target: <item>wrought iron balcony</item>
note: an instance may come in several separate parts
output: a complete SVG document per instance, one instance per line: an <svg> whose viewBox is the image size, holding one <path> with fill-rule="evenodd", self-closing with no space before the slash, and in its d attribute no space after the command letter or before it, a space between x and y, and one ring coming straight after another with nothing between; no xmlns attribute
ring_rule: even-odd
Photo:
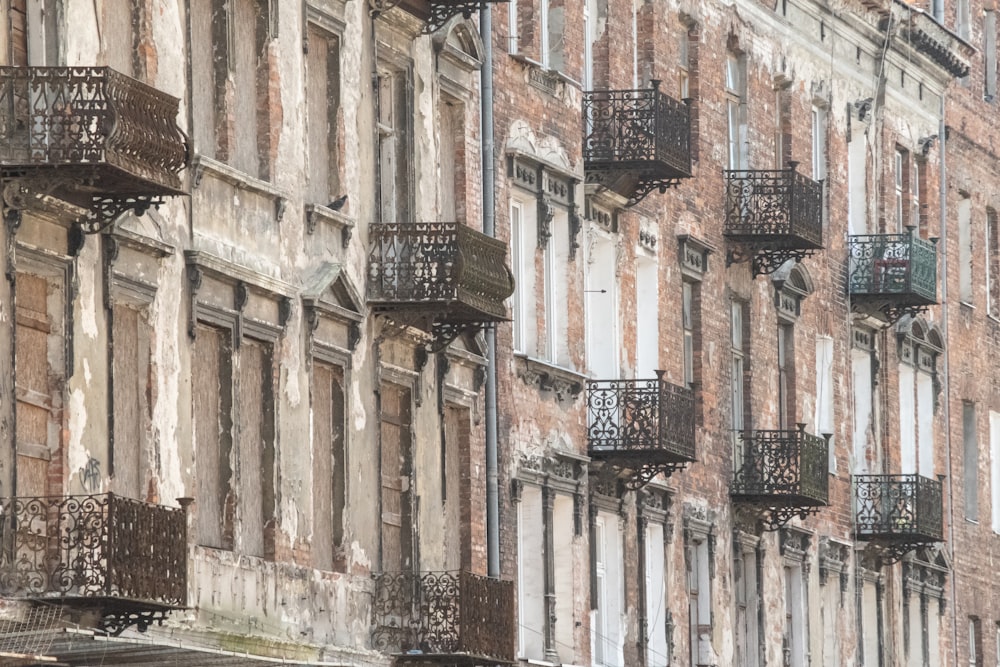
<svg viewBox="0 0 1000 667"><path fill-rule="evenodd" d="M937 265L936 242L922 239L911 231L903 234L855 235L849 237L850 250L848 283L853 309L881 317L892 323L904 314L915 315L936 303L936 273Z"/></svg>
<svg viewBox="0 0 1000 667"><path fill-rule="evenodd" d="M506 263L506 244L459 223L384 223L370 225L371 249L369 259L368 302L375 311L385 313L405 323L430 320L436 328L475 327L508 319L504 301L514 290L513 276Z"/></svg>
<svg viewBox="0 0 1000 667"><path fill-rule="evenodd" d="M650 380L588 380L588 447L590 458L632 473L626 483L632 488L640 488L660 473L668 475L695 460L695 415L694 392L690 389L671 384L663 379L663 371L657 371L657 378Z"/></svg>
<svg viewBox="0 0 1000 667"><path fill-rule="evenodd" d="M790 168L782 170L726 170L726 216L723 234L731 243L726 262L752 261L753 276L774 272L789 259L800 260L823 247L823 184L796 172L797 164L793 162Z"/></svg>
<svg viewBox="0 0 1000 667"><path fill-rule="evenodd" d="M783 525L794 516L804 518L828 503L828 439L804 432L804 424L799 424L797 430L756 430L738 434L734 465L735 475L729 492L734 503L752 505L763 510L763 520L766 528L775 529Z"/></svg>
<svg viewBox="0 0 1000 667"><path fill-rule="evenodd" d="M882 562L894 562L907 552L924 545L944 540L943 523L943 498L941 482L914 474L901 475L855 475L853 479L855 491L855 539L878 543L883 549Z"/></svg>
<svg viewBox="0 0 1000 667"><path fill-rule="evenodd" d="M170 610L185 606L187 598L187 518L185 510L154 505L110 494L85 496L23 497L0 499L0 597L33 600L57 600L63 604L98 609L101 614L100 628L115 635L134 623L142 630L153 621L161 621Z"/></svg>
<svg viewBox="0 0 1000 667"><path fill-rule="evenodd" d="M514 662L515 628L514 588L511 582L460 571L456 572L394 572L375 575L373 647L381 651L415 659L426 660L434 654L451 663L457 655L467 656L471 659L483 659L493 662Z"/></svg>
<svg viewBox="0 0 1000 667"><path fill-rule="evenodd" d="M185 139L176 123L180 100L106 67L4 67L0 67L0 171L5 179L18 178L44 194L56 193L94 212L94 216L116 215L127 208L142 209L160 202L162 197L183 193L179 171L186 166L187 150Z"/></svg>
<svg viewBox="0 0 1000 667"><path fill-rule="evenodd" d="M654 190L663 191L692 176L690 138L690 111L687 103L675 100L658 89L659 81L654 81L652 88L637 90L601 90L584 92L583 113L586 130L583 146L584 168L588 182L604 185L626 197L634 204Z"/></svg>

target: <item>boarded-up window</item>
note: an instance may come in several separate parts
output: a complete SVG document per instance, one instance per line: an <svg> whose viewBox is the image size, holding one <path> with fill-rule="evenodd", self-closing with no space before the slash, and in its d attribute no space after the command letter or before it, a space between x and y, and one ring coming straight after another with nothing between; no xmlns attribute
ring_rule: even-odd
<svg viewBox="0 0 1000 667"><path fill-rule="evenodd" d="M11 0L10 8L11 53L12 57L11 64L15 66L24 66L28 65L26 27L27 23L26 0Z"/></svg>
<svg viewBox="0 0 1000 667"><path fill-rule="evenodd" d="M192 88L199 93L190 96L193 110L193 135L195 148L199 154L212 158L216 157L217 101L220 97L217 91L219 65L216 58L224 55L217 37L220 29L214 19L215 0L191 0L190 6L191 18L191 38L189 46L191 52Z"/></svg>
<svg viewBox="0 0 1000 667"><path fill-rule="evenodd" d="M231 97L233 126L232 130L233 148L230 162L234 167L254 176L260 174L257 139L260 128L258 124L258 62L263 59L259 49L263 41L260 32L261 15L258 0L231 0L233 31L230 41L232 48L230 63L232 81L234 90Z"/></svg>
<svg viewBox="0 0 1000 667"><path fill-rule="evenodd" d="M377 95L378 108L379 168L378 175L381 222L407 222L410 206L410 169L411 163L409 145L409 81L404 71L379 71Z"/></svg>
<svg viewBox="0 0 1000 667"><path fill-rule="evenodd" d="M141 4L131 0L103 0L103 18L100 33L107 66L130 76L135 76L135 58L137 53L136 32L133 28L138 19Z"/></svg>
<svg viewBox="0 0 1000 667"><path fill-rule="evenodd" d="M113 488L117 494L144 500L148 494L146 486L151 466L151 405L152 379L150 373L150 327L144 314L132 307L115 303L112 319L112 341L113 447L112 462Z"/></svg>
<svg viewBox="0 0 1000 667"><path fill-rule="evenodd" d="M340 86L339 45L337 36L310 25L308 37L307 72L308 135L309 165L309 195L313 202L326 204L342 194L339 179L338 149L339 137L338 119Z"/></svg>
<svg viewBox="0 0 1000 667"><path fill-rule="evenodd" d="M381 528L381 563L383 572L400 571L410 568L412 551L410 526L411 406L410 389L401 386L384 382L381 386L381 500L382 507Z"/></svg>
<svg viewBox="0 0 1000 667"><path fill-rule="evenodd" d="M444 422L445 430L441 486L444 505L446 535L445 546L446 569L457 569L471 566L471 545L484 543L473 539L469 532L472 522L472 512L480 508L474 508L471 504L479 502L479 495L470 492L462 493L463 488L468 490L470 483L468 471L469 465L469 412L467 408L448 404L445 409Z"/></svg>
<svg viewBox="0 0 1000 667"><path fill-rule="evenodd" d="M241 342L239 353L239 374L237 386L239 417L239 488L238 497L242 553L258 556L272 555L265 552L265 526L274 517L274 410L273 379L270 345L246 339Z"/></svg>
<svg viewBox="0 0 1000 667"><path fill-rule="evenodd" d="M343 370L339 367L328 364L316 362L313 368L312 434L313 450L313 481L314 537L312 547L315 567L326 570L342 570L343 515L345 502L344 449L344 383Z"/></svg>
<svg viewBox="0 0 1000 667"><path fill-rule="evenodd" d="M453 98L443 98L438 106L438 112L440 151L439 167L441 190L440 212L443 220L466 221L465 191L466 168L465 151L465 107Z"/></svg>
<svg viewBox="0 0 1000 667"><path fill-rule="evenodd" d="M25 496L41 496L61 493L62 489L49 487L48 479L49 459L61 457L56 438L50 443L50 433L58 433L58 425L53 418L58 398L53 395L60 390L62 375L60 364L50 364L48 355L61 350L61 334L53 327L47 308L50 286L46 278L18 272L16 279L16 344L15 365L16 387L17 484L19 494Z"/></svg>
<svg viewBox="0 0 1000 667"><path fill-rule="evenodd" d="M232 380L230 332L205 326L197 326L192 365L192 387L197 388L192 394L197 473L197 523L199 543L206 546L232 549L233 497L231 491L231 468L230 455L232 444Z"/></svg>

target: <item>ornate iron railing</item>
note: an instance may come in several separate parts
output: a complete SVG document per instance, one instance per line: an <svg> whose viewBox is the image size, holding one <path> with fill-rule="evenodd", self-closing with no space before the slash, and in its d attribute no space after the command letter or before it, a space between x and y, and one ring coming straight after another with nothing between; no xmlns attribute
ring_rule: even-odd
<svg viewBox="0 0 1000 667"><path fill-rule="evenodd" d="M942 541L944 537L943 526L943 498L941 482L915 474L901 475L854 475L855 499L855 527L857 539L918 544Z"/></svg>
<svg viewBox="0 0 1000 667"><path fill-rule="evenodd" d="M583 92L583 114L587 131L583 143L584 171L636 171L655 178L683 178L691 176L690 113L686 103L674 99L654 87L648 89L630 90L600 90Z"/></svg>
<svg viewBox="0 0 1000 667"><path fill-rule="evenodd" d="M399 310L439 315L444 322L492 322L505 320L507 316L504 300L514 291L513 277L506 263L506 244L459 223L383 223L370 225L371 249L369 258L368 301L376 309L384 311Z"/></svg>
<svg viewBox="0 0 1000 667"><path fill-rule="evenodd" d="M800 174L793 167L782 170L730 170L725 172L727 182L724 236L736 241L792 249L815 250L823 248L823 184Z"/></svg>
<svg viewBox="0 0 1000 667"><path fill-rule="evenodd" d="M806 433L803 424L797 430L759 430L740 433L736 456L735 474L730 494L735 500L772 506L799 507L825 506L828 501L828 442L825 438Z"/></svg>
<svg viewBox="0 0 1000 667"><path fill-rule="evenodd" d="M875 299L903 305L930 305L936 303L936 275L937 261L936 244L909 232L901 234L855 235L849 236L850 250L848 284L852 298L866 300Z"/></svg>
<svg viewBox="0 0 1000 667"><path fill-rule="evenodd" d="M180 100L106 67L8 67L0 67L0 165L10 174L43 167L81 168L80 177L95 182L90 184L101 194L152 195L177 194L181 189L179 171L185 167L187 158L186 142L176 122Z"/></svg>
<svg viewBox="0 0 1000 667"><path fill-rule="evenodd" d="M695 397L691 389L672 384L664 380L662 371L658 371L656 380L588 380L588 444L590 457L624 468L637 469L668 464L678 467L695 460Z"/></svg>
<svg viewBox="0 0 1000 667"><path fill-rule="evenodd" d="M515 626L514 591L513 582L462 572L403 572L383 573L375 576L373 648L389 653L466 654L506 662L514 661Z"/></svg>
<svg viewBox="0 0 1000 667"><path fill-rule="evenodd" d="M163 607L183 607L187 597L187 518L184 510L149 504L108 493L88 496L23 497L0 499L0 595L15 598L116 598Z"/></svg>

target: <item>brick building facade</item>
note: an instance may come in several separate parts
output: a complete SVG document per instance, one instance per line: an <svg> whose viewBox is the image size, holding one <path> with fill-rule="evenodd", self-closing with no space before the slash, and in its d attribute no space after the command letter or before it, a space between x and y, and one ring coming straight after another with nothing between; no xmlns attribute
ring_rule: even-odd
<svg viewBox="0 0 1000 667"><path fill-rule="evenodd" d="M0 461L0 664L326 664L688 666L988 664L1000 660L1000 610L991 561L1000 527L1000 403L988 364L1000 313L1000 226L993 172L997 70L995 7L977 0L920 2L517 0L494 4L445 0L234 0L138 1L0 0L0 168L4 215L0 314Z"/></svg>

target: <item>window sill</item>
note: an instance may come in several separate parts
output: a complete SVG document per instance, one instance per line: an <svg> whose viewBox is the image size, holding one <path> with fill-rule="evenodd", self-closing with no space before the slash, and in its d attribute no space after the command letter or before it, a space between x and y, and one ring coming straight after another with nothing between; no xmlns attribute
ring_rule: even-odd
<svg viewBox="0 0 1000 667"><path fill-rule="evenodd" d="M960 300L960 306L971 310L975 310L977 307L970 302L964 300Z"/></svg>
<svg viewBox="0 0 1000 667"><path fill-rule="evenodd" d="M304 209L307 226L307 233L311 235L315 233L318 223L323 222L335 230L339 229L341 234L341 240L344 250L348 247L353 234L355 222L352 218L321 204L306 204Z"/></svg>
<svg viewBox="0 0 1000 667"><path fill-rule="evenodd" d="M263 196L275 202L275 214L276 222L280 223L282 219L290 197L271 183L257 178L249 174L217 160L201 155L196 155L192 161L191 167L192 173L192 189L198 189L205 173L236 188Z"/></svg>
<svg viewBox="0 0 1000 667"><path fill-rule="evenodd" d="M586 376L573 370L556 365L548 361L531 357L521 353L515 353L516 373L526 384L537 386L540 391L549 391L554 392L559 400L563 400L567 398L574 399L581 393L585 385Z"/></svg>

